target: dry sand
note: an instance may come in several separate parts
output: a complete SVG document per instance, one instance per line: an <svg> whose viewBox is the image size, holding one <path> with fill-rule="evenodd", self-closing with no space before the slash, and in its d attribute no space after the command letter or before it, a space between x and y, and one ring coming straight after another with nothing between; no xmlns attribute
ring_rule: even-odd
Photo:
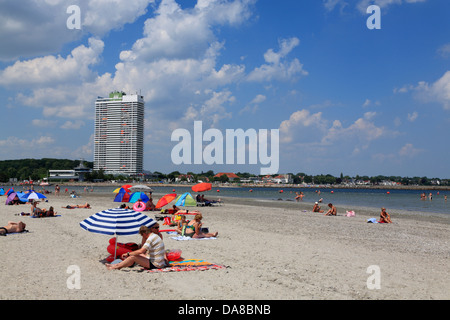
<svg viewBox="0 0 450 320"><path fill-rule="evenodd" d="M220 233L216 240L176 241L165 235L164 240L167 249L181 249L185 259L202 259L230 267L218 270L158 273L143 272L138 266L121 270L107 270L101 261L108 256L107 247L110 236L92 233L81 228L78 223L98 211L119 206L110 195L91 194L74 199L66 196L50 195L47 203L41 203L40 207L54 206L61 217L38 219L14 215L23 211L29 212L30 205L10 206L2 205L0 212L0 226L10 221L24 221L27 225L28 233L0 237L1 283L0 299L28 300L41 299L105 300L110 299L231 300L243 300L266 299L270 300L335 299L357 300L374 299L450 299L449 256L450 215L433 215L422 213L390 212L394 224L369 224L366 219L379 216L379 211L366 208L356 208L356 217L344 217L345 208L338 208L338 217L330 217L310 212L312 205L285 201L265 201L227 198L222 206L199 208L204 215L204 225ZM72 272L71 266L76 266L80 272L80 289L70 287ZM60 207L70 204L82 204L88 201L93 209L65 209ZM119 237L120 242L140 242L140 236ZM380 282L372 281L375 275L370 266L379 267ZM368 286L368 278L370 284L380 284L379 289ZM147 213L153 218L155 213Z"/></svg>

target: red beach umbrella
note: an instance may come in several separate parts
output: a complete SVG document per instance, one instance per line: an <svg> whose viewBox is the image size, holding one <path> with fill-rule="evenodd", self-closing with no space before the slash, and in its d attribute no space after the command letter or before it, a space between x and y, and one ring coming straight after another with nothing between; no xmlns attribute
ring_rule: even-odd
<svg viewBox="0 0 450 320"><path fill-rule="evenodd" d="M204 182L202 183L197 184L191 187L194 192L202 192L207 191L212 189L212 185L213 184Z"/></svg>
<svg viewBox="0 0 450 320"><path fill-rule="evenodd" d="M159 199L159 200L154 208L159 209L166 205L176 198L177 195L174 193L172 194L168 194Z"/></svg>

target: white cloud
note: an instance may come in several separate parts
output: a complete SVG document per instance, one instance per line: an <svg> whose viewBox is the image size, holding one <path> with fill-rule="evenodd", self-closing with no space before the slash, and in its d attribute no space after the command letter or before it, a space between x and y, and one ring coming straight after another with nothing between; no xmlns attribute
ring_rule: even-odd
<svg viewBox="0 0 450 320"><path fill-rule="evenodd" d="M421 81L416 85L407 84L400 88L394 88L394 93L404 93L413 92L417 98L425 102L436 102L442 104L444 109L450 110L450 71L446 71L443 76L431 84L425 81Z"/></svg>
<svg viewBox="0 0 450 320"><path fill-rule="evenodd" d="M5 158L9 158L13 155L21 154L22 155L31 157L40 155L44 156L41 151L47 146L55 142L55 139L49 136L42 136L31 139L23 139L16 137L12 136L0 141L0 157Z"/></svg>
<svg viewBox="0 0 450 320"><path fill-rule="evenodd" d="M362 13L365 14L367 9L370 5L378 5L381 9L386 8L387 8L392 5L400 5L404 3L418 3L425 2L428 0L360 0L357 5L358 10Z"/></svg>
<svg viewBox="0 0 450 320"><path fill-rule="evenodd" d="M26 58L55 53L61 49L63 45L80 39L85 35L102 36L114 29L119 29L127 23L133 22L140 16L146 13L146 7L155 0L135 0L131 1L109 0L92 0L88 1L72 0L22 0L20 1L0 1L0 41L2 45L0 52L0 60L11 61L20 58ZM81 30L67 28L67 20L70 16L66 11L71 4L80 6Z"/></svg>
<svg viewBox="0 0 450 320"><path fill-rule="evenodd" d="M271 48L263 55L266 63L256 68L248 75L247 80L259 82L275 80L280 81L290 81L295 79L299 76L305 76L309 73L303 69L303 65L296 58L291 61L284 61L288 54L300 43L299 39L294 37L289 39L284 39L279 42L280 48L279 52L275 52Z"/></svg>
<svg viewBox="0 0 450 320"><path fill-rule="evenodd" d="M377 114L376 112L367 112L365 113L364 114L364 119L369 120L373 119Z"/></svg>
<svg viewBox="0 0 450 320"><path fill-rule="evenodd" d="M449 58L450 56L450 43L449 43L440 47L437 51L439 55L443 58Z"/></svg>
<svg viewBox="0 0 450 320"><path fill-rule="evenodd" d="M400 149L398 153L400 156L409 157L413 157L422 152L423 150L415 148L412 143L407 143Z"/></svg>
<svg viewBox="0 0 450 320"><path fill-rule="evenodd" d="M285 120L281 123L279 128L280 132L280 143L289 143L306 142L309 135L305 134L308 132L314 132L314 136L319 137L322 135L326 127L326 122L322 118L322 112L311 114L307 109L303 109L297 111L292 114L288 120Z"/></svg>
<svg viewBox="0 0 450 320"><path fill-rule="evenodd" d="M57 122L53 120L37 119L33 119L32 121L32 125L34 126L43 128L55 126Z"/></svg>
<svg viewBox="0 0 450 320"><path fill-rule="evenodd" d="M422 81L418 85L415 89L418 93L420 98L424 99L426 101L434 101L439 103L443 105L444 109L450 110L450 71L447 71L443 76L432 84Z"/></svg>
<svg viewBox="0 0 450 320"><path fill-rule="evenodd" d="M111 30L118 29L128 23L132 23L139 17L147 13L147 9L148 5L155 2L154 0L135 0L131 1L111 0L92 0L88 1L79 1L83 19L82 28L94 35L103 35L107 33Z"/></svg>
<svg viewBox="0 0 450 320"><path fill-rule="evenodd" d="M92 38L88 39L89 47L83 45L79 46L72 50L71 54L64 58L60 56L48 56L22 61L18 61L0 72L0 85L9 86L31 86L39 85L40 87L48 85L54 85L68 82L81 81L92 79L94 75L89 67L99 62L99 57L103 51L104 45L103 41Z"/></svg>
<svg viewBox="0 0 450 320"><path fill-rule="evenodd" d="M76 121L67 121L62 125L59 127L62 129L79 129L83 126L85 125L84 121L78 120Z"/></svg>
<svg viewBox="0 0 450 320"><path fill-rule="evenodd" d="M251 101L251 104L258 104L264 102L266 100L266 96L259 94Z"/></svg>
<svg viewBox="0 0 450 320"><path fill-rule="evenodd" d="M338 143L344 141L347 143L350 141L356 145L358 145L362 148L366 149L370 142L379 138L386 134L386 130L384 128L376 126L373 122L367 121L369 120L362 118L358 118L354 123L347 127L343 127L339 121L334 121L332 128L328 130L328 132L322 139L322 143L327 144Z"/></svg>
<svg viewBox="0 0 450 320"><path fill-rule="evenodd" d="M389 134L387 129L376 125L370 120L377 114L374 112L366 112L363 117L358 119L348 127L344 127L341 121L337 119L331 120L323 118L323 113L319 112L311 114L308 110L304 109L293 113L288 120L284 120L280 126L280 142L285 143L289 143L300 144L310 142L323 146L352 144L362 149L366 148L371 141L378 139ZM331 127L328 125L331 123Z"/></svg>
<svg viewBox="0 0 450 320"><path fill-rule="evenodd" d="M407 117L410 122L414 122L418 117L418 114L415 110L414 112L410 114L409 112L407 116Z"/></svg>

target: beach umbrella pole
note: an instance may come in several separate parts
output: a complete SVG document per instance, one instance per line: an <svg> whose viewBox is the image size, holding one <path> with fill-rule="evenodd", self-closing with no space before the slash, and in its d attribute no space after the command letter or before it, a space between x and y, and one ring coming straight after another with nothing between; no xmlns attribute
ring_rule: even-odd
<svg viewBox="0 0 450 320"><path fill-rule="evenodd" d="M117 251L118 244L117 240L118 242L118 237L116 233L115 236L115 240L116 238L115 244L114 259L111 263L112 264L116 264L120 262L121 260L121 259L117 258L116 259ZM120 260L120 261L118 261L116 260Z"/></svg>

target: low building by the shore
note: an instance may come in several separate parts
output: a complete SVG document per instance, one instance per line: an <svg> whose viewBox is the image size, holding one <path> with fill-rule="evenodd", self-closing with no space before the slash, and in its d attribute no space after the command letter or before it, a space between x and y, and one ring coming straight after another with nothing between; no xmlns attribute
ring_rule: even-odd
<svg viewBox="0 0 450 320"><path fill-rule="evenodd" d="M82 162L81 160L79 165L73 169L61 170L49 170L48 181L55 180L59 181L63 180L68 181L76 181L83 182L85 179L85 174L92 172L92 169L88 168L84 165L83 160Z"/></svg>

